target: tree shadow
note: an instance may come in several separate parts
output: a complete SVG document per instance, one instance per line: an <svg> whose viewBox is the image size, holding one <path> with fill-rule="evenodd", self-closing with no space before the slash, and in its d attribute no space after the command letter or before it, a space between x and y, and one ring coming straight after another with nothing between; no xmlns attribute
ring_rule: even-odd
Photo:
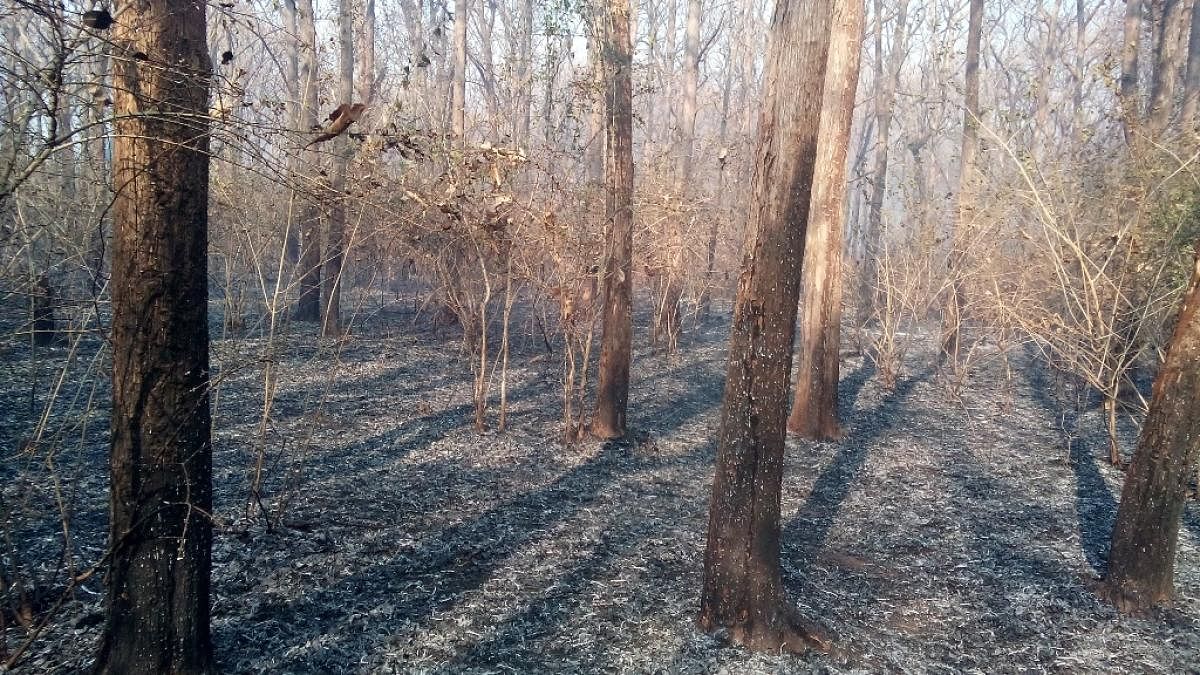
<svg viewBox="0 0 1200 675"><path fill-rule="evenodd" d="M1109 489L1101 472L1096 447L1067 433L1063 439L1069 464L1075 477L1075 512L1083 552L1089 564L1097 576L1103 576L1106 570L1109 543L1117 507L1117 500ZM1025 371L1032 398L1046 411L1061 421L1064 429L1076 429L1080 410L1068 406L1052 393L1058 390L1047 380L1047 368L1041 367L1031 354Z"/></svg>

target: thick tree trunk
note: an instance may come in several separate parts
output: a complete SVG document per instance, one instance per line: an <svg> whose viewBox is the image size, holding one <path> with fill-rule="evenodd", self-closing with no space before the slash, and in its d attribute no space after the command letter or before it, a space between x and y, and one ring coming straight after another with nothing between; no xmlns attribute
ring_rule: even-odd
<svg viewBox="0 0 1200 675"><path fill-rule="evenodd" d="M1147 121L1150 132L1156 135L1160 134L1167 129L1174 111L1176 89L1185 58L1185 32L1190 24L1188 8L1188 3L1183 0L1163 0L1159 40L1156 46L1155 59Z"/></svg>
<svg viewBox="0 0 1200 675"><path fill-rule="evenodd" d="M907 19L908 0L900 0L892 36L891 50L885 65L883 53L883 6L881 0L876 0L874 7L875 15L875 80L877 89L875 99L876 130L877 138L874 153L875 164L873 170L868 212L867 230L863 238L864 254L859 276L857 323L861 326L871 321L875 311L877 278L876 257L882 232L882 211L887 189L887 175L889 163L890 133L896 87L906 51L904 44Z"/></svg>
<svg viewBox="0 0 1200 675"><path fill-rule="evenodd" d="M320 238L320 219L316 201L316 181L306 177L301 182L301 191L297 198L299 208L298 227L300 235L299 294L293 318L302 321L318 321L321 314L321 300L322 252ZM298 131L304 132L316 129L319 79L316 34L313 0L297 0L300 46L299 77L301 98ZM316 150L303 150L299 165L309 170L318 162Z"/></svg>
<svg viewBox="0 0 1200 675"><path fill-rule="evenodd" d="M334 140L334 169L331 184L329 219L324 280L326 287L322 326L322 335L334 337L342 334L340 303L345 252L346 198L345 192L352 149L348 135L343 135ZM353 0L340 0L338 7L339 49L339 73L337 91L338 105L354 103L354 61Z"/></svg>
<svg viewBox="0 0 1200 675"><path fill-rule="evenodd" d="M1184 300L1165 361L1155 379L1150 410L1126 477L1112 537L1104 595L1123 612L1138 612L1171 601L1173 593L1173 571L1179 527L1188 487L1189 471L1200 455L1200 242L1197 242L1197 256L1190 288Z"/></svg>
<svg viewBox="0 0 1200 675"><path fill-rule="evenodd" d="M735 306L710 514L699 622L706 632L727 628L732 641L752 649L802 651L812 647L827 649L827 637L799 617L784 594L779 557L781 487L788 386L805 234L816 153L820 110L832 12L826 0L780 0L773 19L749 215L747 245Z"/></svg>
<svg viewBox="0 0 1200 675"><path fill-rule="evenodd" d="M803 303L799 360L792 411L788 420L789 431L808 439L838 439L842 434L838 419L837 399L840 370L841 265L845 211L846 162L858 79L864 16L862 0L835 0L834 18L822 100L816 164L819 169L814 178L802 273Z"/></svg>
<svg viewBox="0 0 1200 675"><path fill-rule="evenodd" d="M632 112L632 63L628 0L608 1L605 18L606 92L606 124L607 134L605 211L608 224L607 254L603 282L602 345L599 363L596 408L591 425L591 433L600 438L623 437L627 431L627 412L632 341L632 218L633 183Z"/></svg>
<svg viewBox="0 0 1200 675"><path fill-rule="evenodd" d="M1200 2L1194 2L1191 11L1184 86L1184 94L1180 117L1180 126L1182 131L1189 132L1195 130L1197 113L1200 109Z"/></svg>
<svg viewBox="0 0 1200 675"><path fill-rule="evenodd" d="M209 625L212 510L207 295L208 136L206 122L210 68L204 3L131 0L117 5L113 44L120 54L144 54L144 58L114 58L116 138L113 163L116 187L112 296L111 524L106 627L95 667L98 673L205 673L214 670Z"/></svg>
<svg viewBox="0 0 1200 675"><path fill-rule="evenodd" d="M964 293L961 272L968 226L971 222L974 205L974 170L978 145L979 109L979 59L983 14L983 0L970 0L964 86L964 108L960 166L957 218L951 236L951 249L948 256L947 272L949 283L942 321L941 358L953 364L958 364L961 347L962 308L964 303Z"/></svg>
<svg viewBox="0 0 1200 675"><path fill-rule="evenodd" d="M1123 25L1123 38L1119 95L1126 140L1131 140L1132 129L1140 119L1139 60L1142 25L1143 0L1126 0L1126 4Z"/></svg>

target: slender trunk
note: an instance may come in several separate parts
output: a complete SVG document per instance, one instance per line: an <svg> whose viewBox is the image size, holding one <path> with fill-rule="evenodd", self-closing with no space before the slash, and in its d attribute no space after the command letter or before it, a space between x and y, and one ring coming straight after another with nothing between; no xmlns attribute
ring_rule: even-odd
<svg viewBox="0 0 1200 675"><path fill-rule="evenodd" d="M116 194L112 292L111 522L106 624L95 667L97 673L206 673L215 671L209 622L212 522L207 286L208 130L205 122L209 97L210 65L206 45L205 5L198 3L157 3L135 0L118 4L112 43L121 54L142 53L147 58L114 60L116 138L113 163Z"/></svg>
<svg viewBox="0 0 1200 675"><path fill-rule="evenodd" d="M748 225L747 245L734 313L709 520L699 623L706 632L727 629L732 642L763 651L828 649L828 637L799 617L784 595L779 556L780 512L787 397L806 223L808 219L831 18L829 3L824 0L779 0L772 25Z"/></svg>
<svg viewBox="0 0 1200 675"><path fill-rule="evenodd" d="M841 268L845 214L846 164L858 77L864 16L862 0L835 0L834 18L821 107L822 112L816 152L817 173L814 177L802 272L802 308L800 350L793 405L788 422L789 431L809 439L838 439L842 434L838 419L837 399L840 370Z"/></svg>
<svg viewBox="0 0 1200 675"><path fill-rule="evenodd" d="M1184 88L1184 95L1180 117L1180 127L1182 131L1187 132L1193 131L1196 126L1197 113L1200 109L1200 2L1194 2L1191 11Z"/></svg>
<svg viewBox="0 0 1200 675"><path fill-rule="evenodd" d="M605 208L608 237L603 283L602 331L596 406L591 426L592 433L601 438L617 438L627 434L627 412L632 341L632 228L633 187L632 124L632 65L628 0L610 0L605 14L606 100L606 122L607 136Z"/></svg>
<svg viewBox="0 0 1200 675"><path fill-rule="evenodd" d="M288 103L291 125L294 131L303 131L302 96L300 77L300 43L298 39L288 40L286 83L288 90ZM284 256L289 268L293 268L300 263L301 246L299 233L293 208L299 195L293 187L292 194L292 206L289 207L284 240ZM288 36L294 38L298 35L299 27L296 0L284 0L281 6L283 20ZM295 155L288 159L288 171L293 180L299 171L299 156Z"/></svg>
<svg viewBox="0 0 1200 675"><path fill-rule="evenodd" d="M316 204L316 181L308 176L296 177L301 189L299 218L300 248L299 293L294 318L301 321L317 321L320 317L321 263L322 259L319 210ZM297 0L301 56L299 66L299 79L301 96L298 131L304 133L317 127L317 112L319 79L316 34L313 0ZM302 150L299 165L310 171L318 162L316 150Z"/></svg>
<svg viewBox="0 0 1200 675"><path fill-rule="evenodd" d="M943 317L941 355L957 367L961 348L962 307L964 302L961 272L967 229L971 222L974 206L974 168L978 146L979 104L979 59L983 14L983 0L971 0L970 5L964 84L964 109L959 181L958 214L951 236L951 248L948 258L949 287Z"/></svg>
<svg viewBox="0 0 1200 675"><path fill-rule="evenodd" d="M1156 605L1169 603L1173 595L1173 571L1180 522L1186 496L1190 469L1200 458L1200 419L1195 404L1200 400L1200 242L1197 242L1197 257L1189 290L1184 300L1165 361L1155 379L1149 414L1127 474L1114 527L1103 594L1123 612L1140 612Z"/></svg>
<svg viewBox="0 0 1200 675"><path fill-rule="evenodd" d="M875 65L874 72L876 87L875 110L877 122L874 156L875 162L872 174L871 195L869 200L867 229L863 237L864 255L859 275L858 310L857 323L861 326L871 321L875 313L877 297L877 258L880 240L883 235L882 212L887 190L887 175L889 163L890 133L896 87L906 50L904 46L907 18L908 0L900 0L893 30L891 50L885 64L883 52L883 0L875 0Z"/></svg>
<svg viewBox="0 0 1200 675"><path fill-rule="evenodd" d="M455 0L454 33L454 66L452 90L452 133L457 143L461 144L465 136L465 93L467 50L467 26L469 15L468 0Z"/></svg>
<svg viewBox="0 0 1200 675"><path fill-rule="evenodd" d="M1126 139L1130 140L1133 128L1140 118L1139 59L1142 25L1143 0L1126 0L1123 27L1123 40L1119 89L1119 99L1121 107Z"/></svg>
<svg viewBox="0 0 1200 675"><path fill-rule="evenodd" d="M323 280L326 286L322 330L322 335L334 337L342 334L340 303L342 288L343 267L346 245L345 238L347 203L345 192L352 151L348 135L343 134L334 141L333 173L329 198L331 199L327 237L327 255ZM354 59L353 0L340 0L338 7L339 51L339 73L337 91L338 105L354 103Z"/></svg>

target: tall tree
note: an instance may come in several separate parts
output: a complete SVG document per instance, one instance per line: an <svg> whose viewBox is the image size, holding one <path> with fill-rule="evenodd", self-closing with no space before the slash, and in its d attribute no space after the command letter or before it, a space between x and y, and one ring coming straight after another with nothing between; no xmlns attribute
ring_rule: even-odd
<svg viewBox="0 0 1200 675"><path fill-rule="evenodd" d="M1200 109L1200 2L1193 2L1190 14L1190 27L1188 31L1188 42L1185 73L1183 102L1181 107L1180 120L1180 128L1186 132L1195 130L1197 113Z"/></svg>
<svg viewBox="0 0 1200 675"><path fill-rule="evenodd" d="M316 180L307 177L299 179L302 191L299 208L300 252L299 291L294 318L303 321L317 321L320 317L320 306L322 259L319 210L314 200ZM299 24L299 89L300 95L297 130L303 132L317 128L317 114L319 78L316 31L313 0L297 0L297 17ZM317 164L317 151L313 149L301 150L300 166L310 169Z"/></svg>
<svg viewBox="0 0 1200 675"><path fill-rule="evenodd" d="M632 51L629 28L630 13L628 0L610 0L603 11L606 73L605 113L607 144L605 175L605 209L607 224L606 256L603 281L602 335L595 413L591 425L591 433L600 438L618 438L627 434L627 412L632 341L632 247L633 158L632 129Z"/></svg>
<svg viewBox="0 0 1200 675"><path fill-rule="evenodd" d="M1184 299L1165 360L1155 379L1150 411L1126 476L1112 536L1104 594L1123 612L1139 612L1155 605L1168 603L1173 595L1173 571L1180 521L1186 497L1190 469L1200 457L1200 242L1196 243L1197 254L1189 290Z"/></svg>
<svg viewBox="0 0 1200 675"><path fill-rule="evenodd" d="M1140 118L1139 69L1139 60L1142 25L1143 0L1126 0L1123 24L1123 37L1119 91L1119 96L1126 139L1130 141L1132 128Z"/></svg>
<svg viewBox="0 0 1200 675"><path fill-rule="evenodd" d="M906 52L905 41L908 7L908 0L899 0L892 35L890 52L885 61L883 50L883 0L874 0L875 25L875 62L874 66L876 137L866 233L863 238L865 251L863 267L859 275L858 325L865 325L874 315L876 292L876 255L882 234L882 212L886 194L890 151L890 137L896 88Z"/></svg>
<svg viewBox="0 0 1200 675"><path fill-rule="evenodd" d="M699 623L707 632L727 628L732 641L752 649L803 651L811 647L827 648L827 641L821 631L800 618L785 596L779 558L781 490L788 387L805 235L817 146L820 111L832 13L827 0L779 0L773 17L747 229L747 244L734 311L709 520Z"/></svg>
<svg viewBox="0 0 1200 675"><path fill-rule="evenodd" d="M1189 3L1184 0L1163 0L1155 57L1147 121L1150 132L1157 135L1166 130L1174 111L1177 83L1185 62L1186 50L1186 32L1190 24Z"/></svg>
<svg viewBox="0 0 1200 675"><path fill-rule="evenodd" d="M941 357L956 365L960 352L962 313L964 294L961 273L965 244L966 230L971 221L974 207L974 170L978 145L979 113L979 57L983 17L983 0L970 0L964 83L964 108L961 147L957 218L951 236L951 247L948 258L948 272L949 286L942 318L943 326L941 345Z"/></svg>
<svg viewBox="0 0 1200 675"><path fill-rule="evenodd" d="M456 142L461 144L465 135L465 100L467 49L467 27L469 19L468 0L455 0L454 31L454 51L452 93L452 132Z"/></svg>
<svg viewBox="0 0 1200 675"><path fill-rule="evenodd" d="M817 146L817 172L814 177L802 272L802 309L799 359L792 410L788 420L788 430L802 437L813 439L836 439L842 435L838 419L837 400L840 369L841 263L845 214L846 165L858 78L864 18L864 0L835 0L835 13L821 105L822 111Z"/></svg>
<svg viewBox="0 0 1200 675"><path fill-rule="evenodd" d="M322 333L327 336L338 336L342 332L340 307L341 285L345 250L346 200L345 190L352 151L349 135L342 135L334 140L333 174L329 194L329 213L327 239L327 258L325 262L323 280L326 286L322 326ZM354 61L353 0L338 0L339 67L336 92L338 105L350 105L354 103Z"/></svg>
<svg viewBox="0 0 1200 675"><path fill-rule="evenodd" d="M112 393L110 477L111 522L106 625L96 665L98 673L205 673L214 670L209 622L212 525L209 516L212 510L207 292L208 110L210 75L204 3L127 0L117 4L113 41L115 52L145 56L114 59L114 242L112 278Z"/></svg>

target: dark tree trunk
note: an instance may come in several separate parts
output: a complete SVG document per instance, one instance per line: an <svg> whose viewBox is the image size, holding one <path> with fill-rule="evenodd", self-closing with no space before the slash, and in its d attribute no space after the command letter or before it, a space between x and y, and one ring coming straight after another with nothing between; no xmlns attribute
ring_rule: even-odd
<svg viewBox="0 0 1200 675"><path fill-rule="evenodd" d="M327 248L327 258L324 263L323 281L327 288L324 294L325 301L322 313L322 335L335 337L342 334L340 303L346 242L345 237L346 215L347 211L345 193L352 150L348 137L344 135L334 140L333 174L331 186ZM338 104L352 104L354 95L354 44L352 0L340 0L338 6L339 50Z"/></svg>
<svg viewBox="0 0 1200 675"><path fill-rule="evenodd" d="M38 279L33 291L32 302L32 336L34 345L43 347L53 345L58 341L57 324L55 314L56 296L48 273L43 273Z"/></svg>
<svg viewBox="0 0 1200 675"><path fill-rule="evenodd" d="M961 276L961 269L965 251L966 228L970 222L974 203L974 167L978 147L979 111L979 57L984 6L982 0L970 0L968 35L965 63L964 94L964 114L960 161L960 169L957 219L951 235L951 249L948 256L947 272L949 281L942 322L941 358L957 367L961 349L962 309L964 305L964 291Z"/></svg>
<svg viewBox="0 0 1200 675"><path fill-rule="evenodd" d="M207 255L208 145L206 122L210 66L207 48L204 3L132 0L118 4L112 44L120 54L144 54L144 58L114 58L116 139L113 160L115 185L113 274L110 544L113 548L107 576L107 621L95 668L98 673L205 673L214 670L209 626L212 498L208 372Z"/></svg>
<svg viewBox="0 0 1200 675"><path fill-rule="evenodd" d="M845 202L846 161L858 79L863 25L863 6L861 0L843 0L835 4L835 14L824 86L816 165L820 170L814 177L802 272L803 304L799 358L792 411L788 421L789 431L808 439L838 439L842 434L838 419L837 399L840 370L841 272Z"/></svg>
<svg viewBox="0 0 1200 675"><path fill-rule="evenodd" d="M1140 119L1139 64L1140 45L1142 26L1143 0L1126 0L1126 4L1123 23L1123 39L1119 88L1119 97L1126 140L1131 140L1131 131Z"/></svg>
<svg viewBox="0 0 1200 675"><path fill-rule="evenodd" d="M602 345L599 366L596 407L590 431L599 438L618 438L627 433L627 411L632 340L632 209L633 183L631 46L629 28L630 14L628 0L613 0L607 4L605 23L607 160L605 206L608 229L607 253L603 281Z"/></svg>
<svg viewBox="0 0 1200 675"><path fill-rule="evenodd" d="M775 11L764 83L764 96L747 228L747 246L735 305L707 541L699 623L706 632L727 628L732 641L752 649L802 651L814 646L823 649L828 643L822 632L801 619L785 597L779 559L781 484L788 388L806 223L808 218L832 9L825 0L780 0Z"/></svg>
<svg viewBox="0 0 1200 675"><path fill-rule="evenodd" d="M1190 15L1190 24L1184 82L1184 93L1180 116L1180 127L1183 132L1190 132L1195 129L1197 112L1200 108L1200 2L1193 4Z"/></svg>
<svg viewBox="0 0 1200 675"><path fill-rule="evenodd" d="M1173 570L1180 522L1188 488L1189 472L1200 454L1200 242L1197 242L1197 257L1190 287L1183 303L1165 361L1155 379L1150 410L1126 477L1113 533L1103 594L1123 612L1139 612L1171 601L1173 593Z"/></svg>
<svg viewBox="0 0 1200 675"><path fill-rule="evenodd" d="M1155 61L1151 85L1151 92L1147 120L1151 133L1157 135L1166 130L1174 113L1177 84L1186 60L1185 37L1190 24L1189 3L1184 0L1163 0L1161 11L1159 37L1155 53Z"/></svg>

